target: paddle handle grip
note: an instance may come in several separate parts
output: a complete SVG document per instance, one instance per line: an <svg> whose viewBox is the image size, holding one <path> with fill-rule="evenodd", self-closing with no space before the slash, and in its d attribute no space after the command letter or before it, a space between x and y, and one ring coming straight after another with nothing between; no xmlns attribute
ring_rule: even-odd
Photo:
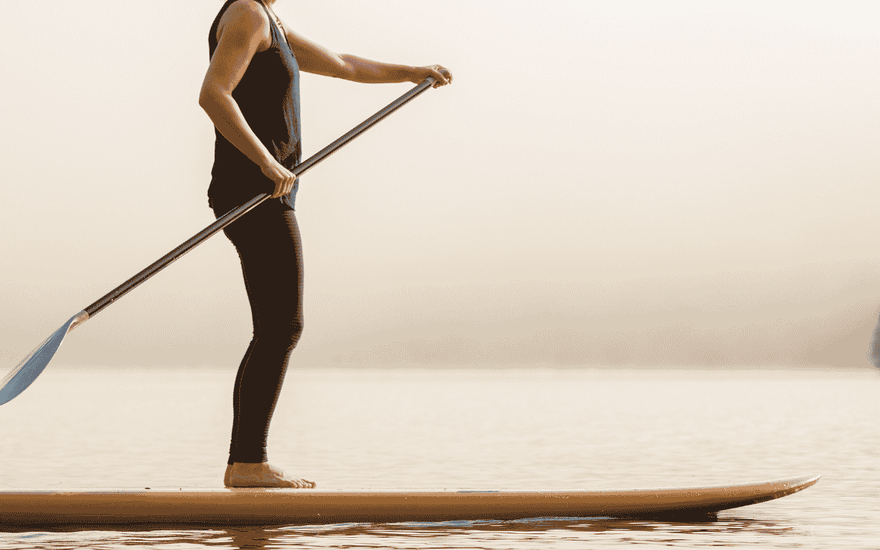
<svg viewBox="0 0 880 550"><path fill-rule="evenodd" d="M200 244L269 198L270 193L263 193L230 211L158 260L147 267L87 307L84 311L90 318ZM348 132L291 170L294 175L301 176L323 160L393 112L433 86L436 82L433 77L429 77Z"/></svg>

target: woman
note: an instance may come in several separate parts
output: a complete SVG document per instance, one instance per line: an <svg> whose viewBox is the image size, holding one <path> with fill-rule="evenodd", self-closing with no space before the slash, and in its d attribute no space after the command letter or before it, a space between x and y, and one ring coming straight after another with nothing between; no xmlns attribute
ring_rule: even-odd
<svg viewBox="0 0 880 550"><path fill-rule="evenodd" d="M210 64L200 94L200 103L216 127L215 157L209 194L210 205L218 217L260 193L271 192L271 198L224 230L239 254L252 313L254 334L237 373L233 399L234 415L230 453L224 481L226 487L315 487L313 482L288 477L267 462L266 443L271 416L281 388L289 357L303 330L302 299L303 270L301 244L293 207L299 180L290 171L300 160L299 70L365 83L419 82L433 76L439 86L451 83L451 73L441 66L419 67L387 64L332 52L291 31L271 10L275 0L227 0L209 31Z"/></svg>

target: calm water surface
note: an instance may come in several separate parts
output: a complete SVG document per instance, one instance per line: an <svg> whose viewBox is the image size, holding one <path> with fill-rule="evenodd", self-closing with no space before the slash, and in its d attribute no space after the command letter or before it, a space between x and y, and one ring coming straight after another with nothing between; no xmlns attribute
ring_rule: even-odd
<svg viewBox="0 0 880 550"><path fill-rule="evenodd" d="M737 483L815 473L824 475L818 485L780 500L724 512L713 522L683 523L557 518L510 522L485 521L417 524L358 524L282 528L82 530L63 532L4 532L0 525L0 549L232 548L618 548L635 544L651 547L850 548L880 549L880 373L870 370L503 369L372 369L291 370L273 422L269 460L328 489L464 489L581 490ZM29 391L0 409L0 489L219 488L227 452L233 371L218 369L75 369L52 364Z"/></svg>

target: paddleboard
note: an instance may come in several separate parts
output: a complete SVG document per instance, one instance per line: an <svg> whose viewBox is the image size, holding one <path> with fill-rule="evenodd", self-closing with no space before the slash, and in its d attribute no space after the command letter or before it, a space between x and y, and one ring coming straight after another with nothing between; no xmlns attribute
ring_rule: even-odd
<svg viewBox="0 0 880 550"><path fill-rule="evenodd" d="M509 520L544 517L592 517L665 518L711 516L720 511L776 499L802 490L816 483L820 476L803 476L756 483L688 488L551 492L475 491L331 491L315 489L253 489L94 491L36 491L0 492L0 526L48 526L143 524L239 525L302 525L346 523L434 522L460 520Z"/></svg>

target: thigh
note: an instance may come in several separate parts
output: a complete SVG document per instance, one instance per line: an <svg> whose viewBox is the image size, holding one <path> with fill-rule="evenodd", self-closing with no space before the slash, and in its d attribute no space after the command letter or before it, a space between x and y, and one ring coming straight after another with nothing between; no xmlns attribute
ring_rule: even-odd
<svg viewBox="0 0 880 550"><path fill-rule="evenodd" d="M301 239L293 210L285 210L274 208L263 210L259 207L228 226L225 232L238 251L254 320L255 330L272 325L281 328L292 323L301 324L302 311L303 264Z"/></svg>

